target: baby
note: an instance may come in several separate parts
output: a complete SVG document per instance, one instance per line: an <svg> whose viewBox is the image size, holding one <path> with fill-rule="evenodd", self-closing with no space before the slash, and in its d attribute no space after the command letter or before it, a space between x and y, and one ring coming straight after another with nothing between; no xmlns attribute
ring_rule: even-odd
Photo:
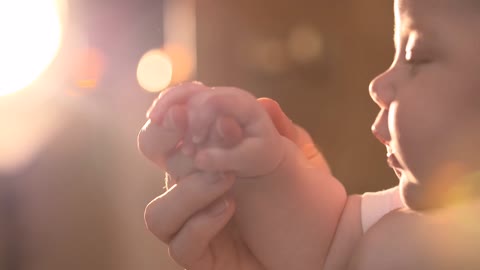
<svg viewBox="0 0 480 270"><path fill-rule="evenodd" d="M293 137L283 136L274 119L282 114L270 112L245 91L233 88L206 89L202 86L185 85L171 90L159 97L150 115L151 121L162 125L147 125L140 135L140 149L177 177L178 183L150 204L147 210L147 224L158 237L169 245L172 257L181 265L189 269L473 269L480 267L480 259L476 252L480 245L478 186L480 166L479 144L480 132L480 80L477 75L480 63L477 45L480 39L476 33L480 19L479 2L468 0L397 0L395 4L395 37L396 53L392 66L370 84L370 94L381 110L372 127L373 133L387 147L388 161L400 180L399 187L383 193L347 196L342 186L330 173L326 165L312 166ZM188 194L196 200L185 199Z"/></svg>
<svg viewBox="0 0 480 270"><path fill-rule="evenodd" d="M346 194L341 184L332 177L327 165L320 156L310 154L311 160L306 159L298 146L278 133L265 107L276 106L269 100L257 101L253 96L243 90L232 88L216 88L212 90L200 84L187 84L170 90L161 95L149 116L154 123L160 123L165 130L169 127L185 126L181 118L188 119L187 135L181 147L184 154L173 157L165 167L180 179L185 177L194 167L199 170L211 172L228 172L236 176L237 180L227 201L236 206L234 221L235 232L242 235L242 241L235 246L248 255L251 249L256 255L255 259L242 259L242 261L257 261L270 269L308 269L311 264L323 264L346 199ZM158 133L151 130L160 125L150 125L140 135L140 147L147 156L158 162L151 150L157 142ZM231 134L240 130L244 138L233 147L219 147L218 134ZM200 147L194 157L194 166L187 161L188 155L194 152L188 142L194 142ZM225 115L235 120L214 123L219 115ZM230 187L233 182L227 179L214 188ZM184 182L193 180L182 180L169 193L175 194ZM296 141L304 146L302 135L300 131ZM161 200L167 200L167 196L173 197L167 193ZM302 247L302 252L294 252L298 247ZM182 110L182 104L186 104L186 112ZM316 243L312 246L304 244L310 242ZM221 128L221 123L231 123L223 125L227 128ZM221 269L233 269L223 265ZM205 191L197 187L196 192ZM177 196L187 197L185 193ZM197 202L193 205L198 206L202 204ZM273 111L270 115L279 115ZM284 249L271 247L289 247ZM211 137L203 143L206 137Z"/></svg>

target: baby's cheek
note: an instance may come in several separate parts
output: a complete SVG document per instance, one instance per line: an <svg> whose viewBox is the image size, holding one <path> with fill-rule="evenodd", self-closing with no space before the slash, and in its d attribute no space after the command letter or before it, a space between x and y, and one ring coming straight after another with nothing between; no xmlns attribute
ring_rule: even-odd
<svg viewBox="0 0 480 270"><path fill-rule="evenodd" d="M392 140L391 145L402 165L406 166L405 169L411 172L415 178L424 178L427 173L428 164L432 159L432 146L435 146L436 137L434 133L434 128L431 122L427 121L428 116L413 104L407 104L411 106L402 105L394 108L393 114L389 116L389 128Z"/></svg>

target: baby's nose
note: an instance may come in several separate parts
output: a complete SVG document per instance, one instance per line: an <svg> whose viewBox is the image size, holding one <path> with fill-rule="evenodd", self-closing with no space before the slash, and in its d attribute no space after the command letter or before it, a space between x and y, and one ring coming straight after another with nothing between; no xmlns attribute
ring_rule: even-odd
<svg viewBox="0 0 480 270"><path fill-rule="evenodd" d="M393 81L393 77L392 70L390 69L379 75L370 82L369 88L369 92L371 97L374 101L376 103L382 108L387 109L392 101L394 100L395 92Z"/></svg>

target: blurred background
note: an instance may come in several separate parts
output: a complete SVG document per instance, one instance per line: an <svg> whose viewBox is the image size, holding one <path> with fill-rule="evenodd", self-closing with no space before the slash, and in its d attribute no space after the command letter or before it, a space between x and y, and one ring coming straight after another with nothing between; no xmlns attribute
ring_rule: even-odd
<svg viewBox="0 0 480 270"><path fill-rule="evenodd" d="M199 80L208 85L240 86L259 97L266 96L277 100L291 118L309 131L329 161L335 176L343 182L351 194L387 188L396 184L395 176L387 166L384 147L371 136L370 127L378 111L368 94L368 83L374 76L388 67L393 56L392 30L393 26L392 1L262 0L138 0L134 1L106 0L0 0L0 182L0 269L12 270L101 269L179 269L169 259L165 247L144 228L143 215L144 206L163 191L163 173L140 155L136 148L136 135L145 121L145 112L159 91L172 84L187 80Z"/></svg>

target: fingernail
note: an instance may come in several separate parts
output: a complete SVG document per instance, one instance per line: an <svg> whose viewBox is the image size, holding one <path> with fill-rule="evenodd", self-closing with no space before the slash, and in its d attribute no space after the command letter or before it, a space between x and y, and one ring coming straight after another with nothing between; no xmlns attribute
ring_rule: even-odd
<svg viewBox="0 0 480 270"><path fill-rule="evenodd" d="M221 200L214 203L214 204L209 207L208 212L211 216L218 216L220 215L228 208L229 204L228 200L224 199Z"/></svg>

